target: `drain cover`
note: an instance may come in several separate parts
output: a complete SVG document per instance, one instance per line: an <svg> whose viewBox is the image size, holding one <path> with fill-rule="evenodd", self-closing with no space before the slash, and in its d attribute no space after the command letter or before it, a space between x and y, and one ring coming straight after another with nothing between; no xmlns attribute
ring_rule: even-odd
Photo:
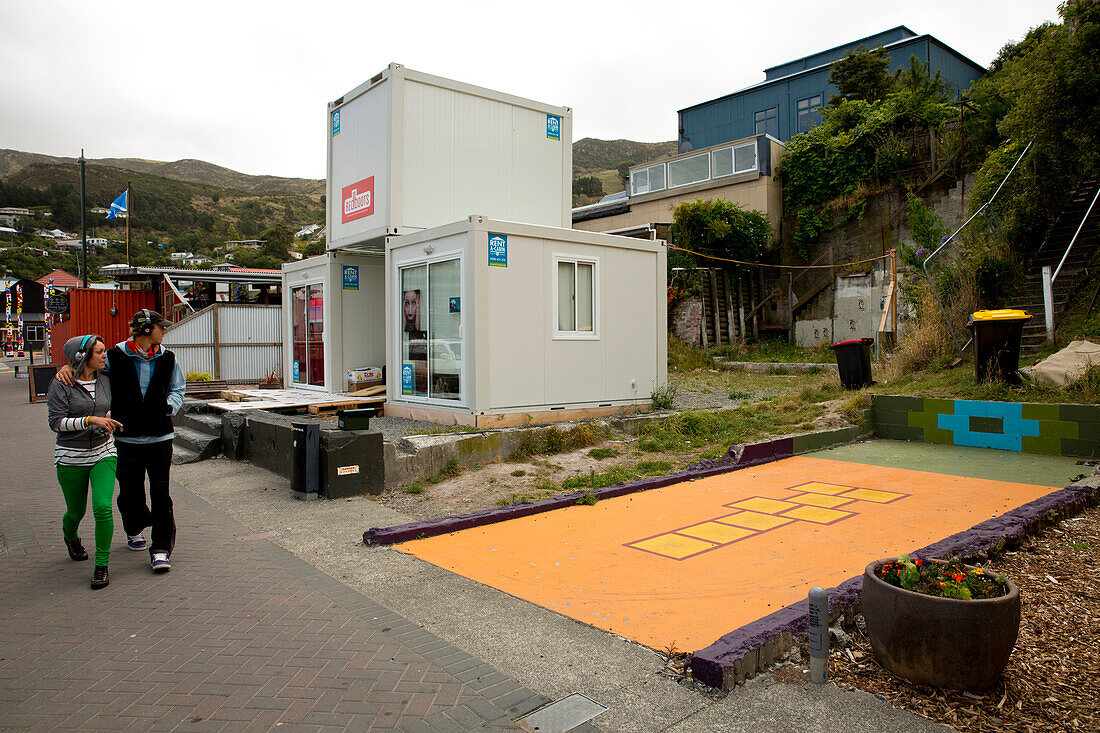
<svg viewBox="0 0 1100 733"><path fill-rule="evenodd" d="M580 693L575 693L550 703L515 721L538 733L565 733L605 712L608 708Z"/></svg>

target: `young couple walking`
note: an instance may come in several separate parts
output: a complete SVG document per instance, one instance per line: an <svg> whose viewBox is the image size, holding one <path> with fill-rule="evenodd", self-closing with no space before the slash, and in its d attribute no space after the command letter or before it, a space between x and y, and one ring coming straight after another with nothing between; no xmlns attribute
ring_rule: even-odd
<svg viewBox="0 0 1100 733"><path fill-rule="evenodd" d="M168 572L176 531L169 484L173 434L172 418L182 405L186 381L172 353L161 346L167 321L158 313L144 308L131 319L131 338L109 349L98 335L77 336L66 341L63 351L70 364L62 367L48 389L49 426L57 433L55 456L56 474L67 504L61 527L70 558L77 561L89 559L77 532L85 511L90 486L95 527L95 565L90 588L101 589L109 584L108 565L114 526L111 502L116 476L119 488L117 502L130 550L149 550L152 570L158 573ZM151 526L151 539L147 544L143 531ZM149 480L148 503L145 488L146 474Z"/></svg>

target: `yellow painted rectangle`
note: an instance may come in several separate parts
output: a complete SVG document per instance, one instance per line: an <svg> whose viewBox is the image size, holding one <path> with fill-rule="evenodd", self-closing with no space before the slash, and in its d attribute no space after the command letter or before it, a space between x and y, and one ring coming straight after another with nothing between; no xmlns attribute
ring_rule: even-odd
<svg viewBox="0 0 1100 733"><path fill-rule="evenodd" d="M635 547L675 559L679 559L716 547L713 543L703 541L675 534L669 533L631 544Z"/></svg>
<svg viewBox="0 0 1100 733"><path fill-rule="evenodd" d="M852 486L848 486L818 482L811 482L794 487L801 491L820 494L833 495L840 494L853 488Z"/></svg>
<svg viewBox="0 0 1100 733"><path fill-rule="evenodd" d="M717 522L707 522L702 524L678 530L678 533L720 544L726 544L756 533L752 530L728 525Z"/></svg>
<svg viewBox="0 0 1100 733"><path fill-rule="evenodd" d="M871 489L856 489L843 494L844 498L855 499L880 503L886 503L902 497L903 494Z"/></svg>
<svg viewBox="0 0 1100 733"><path fill-rule="evenodd" d="M759 497L754 497L729 505L733 508L767 513L776 514L795 507L796 505L788 502Z"/></svg>
<svg viewBox="0 0 1100 733"><path fill-rule="evenodd" d="M853 515L851 513L832 509L804 506L786 512L784 516L811 522L823 524L828 524Z"/></svg>
<svg viewBox="0 0 1100 733"><path fill-rule="evenodd" d="M788 501L806 505L827 508L833 508L843 504L849 503L852 499L838 496L829 496L814 494L804 494L790 497Z"/></svg>
<svg viewBox="0 0 1100 733"><path fill-rule="evenodd" d="M768 530L789 523L791 520L782 517L754 512L744 511L735 514L717 518L716 521L741 527L744 527L756 530Z"/></svg>

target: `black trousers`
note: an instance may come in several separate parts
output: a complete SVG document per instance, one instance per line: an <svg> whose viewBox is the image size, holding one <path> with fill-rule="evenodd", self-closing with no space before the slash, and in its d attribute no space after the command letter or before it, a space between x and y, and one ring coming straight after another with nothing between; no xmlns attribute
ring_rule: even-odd
<svg viewBox="0 0 1100 733"><path fill-rule="evenodd" d="M150 553L162 552L170 554L174 548L176 531L172 500L169 493L169 474L171 463L173 440L142 444L116 443L118 462L116 478L119 486L117 504L126 534L135 535L152 526L149 548ZM146 500L145 480L148 474L148 504Z"/></svg>

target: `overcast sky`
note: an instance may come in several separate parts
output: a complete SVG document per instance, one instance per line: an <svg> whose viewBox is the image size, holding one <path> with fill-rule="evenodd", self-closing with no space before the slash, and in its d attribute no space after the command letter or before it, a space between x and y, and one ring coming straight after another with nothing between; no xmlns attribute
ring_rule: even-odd
<svg viewBox="0 0 1100 733"><path fill-rule="evenodd" d="M247 2L194 0L184 3L68 0L0 0L0 147L74 157L84 148L88 157L135 157L169 161L193 157L248 173L315 178L325 177L326 105L392 63L552 104L574 108L573 138L627 139L652 142L676 139L676 110L762 81L764 68L900 25L934 36L979 64L987 65L1006 42L1020 39L1033 26L1058 19L1056 0L926 0L920 3L788 1L784 3L722 1L540 2L471 0L464 2L332 2L325 0Z"/></svg>

